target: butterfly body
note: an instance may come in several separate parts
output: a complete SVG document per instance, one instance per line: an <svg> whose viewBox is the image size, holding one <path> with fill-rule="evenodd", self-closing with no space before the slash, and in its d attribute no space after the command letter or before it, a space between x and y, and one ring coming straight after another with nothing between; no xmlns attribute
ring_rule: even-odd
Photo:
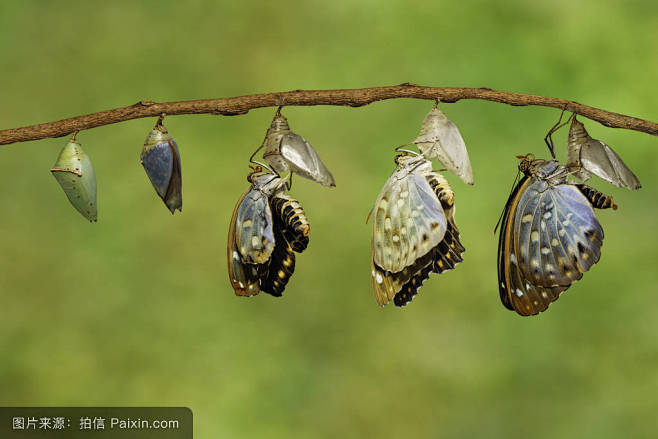
<svg viewBox="0 0 658 439"><path fill-rule="evenodd" d="M584 185L575 185L566 181L571 171L555 162L525 157L518 167L525 174L513 190L504 209L498 247L498 277L500 298L506 307L522 315L533 315L546 310L553 301L574 282L599 261L604 232L593 212L593 201L598 208L613 207L612 199Z"/></svg>

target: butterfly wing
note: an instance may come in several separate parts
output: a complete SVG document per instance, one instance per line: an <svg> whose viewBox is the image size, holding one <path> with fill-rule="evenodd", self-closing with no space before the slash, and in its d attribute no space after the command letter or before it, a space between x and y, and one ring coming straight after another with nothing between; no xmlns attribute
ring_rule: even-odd
<svg viewBox="0 0 658 439"><path fill-rule="evenodd" d="M603 237L603 231L589 202L576 186L569 184L550 186L545 181L536 181L527 188L520 201L520 206L515 215L515 232L518 237L517 248L517 258L523 275L532 285L551 286L567 286L577 280L599 260Z"/></svg>
<svg viewBox="0 0 658 439"><path fill-rule="evenodd" d="M261 264L268 261L274 248L275 242L271 209L266 195L260 191L252 188L242 199L237 208L235 226L235 242L242 259L246 262L252 264Z"/></svg>
<svg viewBox="0 0 658 439"><path fill-rule="evenodd" d="M280 298L295 269L295 256L292 247L286 240L282 232L282 228L283 224L276 218L274 230L276 240L276 244L269 262L267 275L262 277L260 288L267 293Z"/></svg>
<svg viewBox="0 0 658 439"><path fill-rule="evenodd" d="M413 174L401 176L396 172L389 179L383 188L373 208L374 217L373 224L372 252L374 263L384 270L395 273L401 271L406 267L411 265L420 257L426 254L442 240L446 230L446 221L442 206L424 176Z"/></svg>
<svg viewBox="0 0 658 439"><path fill-rule="evenodd" d="M237 223L238 211L244 199L248 192L246 192L241 197L235 207L231 219L227 243L227 256L229 279L235 291L236 295L245 296L252 296L259 293L259 266L245 263L238 249L236 239L238 227Z"/></svg>
<svg viewBox="0 0 658 439"><path fill-rule="evenodd" d="M303 137L290 131L282 137L280 145L280 155L286 160L291 171L303 177L314 181L326 186L335 187L335 182L331 173L321 160L317 153L310 143Z"/></svg>
<svg viewBox="0 0 658 439"><path fill-rule="evenodd" d="M514 310L522 316L534 315L547 309L549 305L559 297L560 293L568 288L560 286L543 287L534 285L527 281L520 268L518 258L519 250L518 235L515 230L515 219L519 210L519 204L526 201L526 192L528 188L535 180L525 176L517 185L511 194L504 209L499 238L498 253L498 270L499 292L503 305L510 310Z"/></svg>

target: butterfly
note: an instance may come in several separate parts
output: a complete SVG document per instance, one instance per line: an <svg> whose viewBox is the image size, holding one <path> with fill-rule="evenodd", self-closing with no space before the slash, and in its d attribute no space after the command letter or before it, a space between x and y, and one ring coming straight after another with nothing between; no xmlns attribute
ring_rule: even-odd
<svg viewBox="0 0 658 439"><path fill-rule="evenodd" d="M373 216L371 251L371 276L376 302L384 307L392 298L396 306L404 306L414 298L419 288L432 272L439 273L452 268L463 260L461 255L465 250L460 241L460 235L454 220L454 194L445 177L432 169L431 162L422 155L401 154L395 158L397 167L382 189L371 212Z"/></svg>
<svg viewBox="0 0 658 439"><path fill-rule="evenodd" d="M229 277L236 294L242 296L252 296L258 294L261 290L274 296L281 296L295 268L295 252L302 253L308 245L310 228L304 212L299 203L285 193L288 188L288 182L277 175L264 172L258 167L247 177L252 186L238 200L231 219L228 238L227 253Z"/></svg>
<svg viewBox="0 0 658 439"><path fill-rule="evenodd" d="M611 197L583 184L571 184L566 179L572 172L554 160L535 159L532 154L520 157L519 169L524 175L511 193L503 211L497 256L499 291L501 300L505 307L524 316L533 315L546 310L553 301L574 282L582 278L583 274L599 261L604 233L592 209L617 208Z"/></svg>
<svg viewBox="0 0 658 439"><path fill-rule="evenodd" d="M313 147L305 138L291 131L286 117L281 114L279 107L266 134L264 142L265 150L263 157L278 174L289 171L326 186L335 187L334 178Z"/></svg>

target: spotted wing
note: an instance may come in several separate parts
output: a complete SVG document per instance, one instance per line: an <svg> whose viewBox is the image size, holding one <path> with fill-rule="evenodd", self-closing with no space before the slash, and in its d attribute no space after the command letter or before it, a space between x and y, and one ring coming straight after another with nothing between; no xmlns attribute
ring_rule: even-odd
<svg viewBox="0 0 658 439"><path fill-rule="evenodd" d="M419 289L432 272L441 273L446 270L454 268L462 259L461 255L464 249L459 240L459 233L453 219L454 207L454 194L444 177L436 172L426 176L426 180L439 201L447 219L445 232L443 237L435 247L399 272L392 273L383 269L376 264L374 258L371 259L371 276L376 300L381 307L392 299L395 305L401 307L409 303L417 293ZM373 256L374 254L374 238L373 240Z"/></svg>
<svg viewBox="0 0 658 439"><path fill-rule="evenodd" d="M567 286L577 280L599 260L603 237L603 231L594 214L591 204L576 186L569 184L549 186L544 181L536 181L529 186L521 198L519 208L515 216L515 232L518 237L517 248L515 252L519 266L525 278L533 285L550 286Z"/></svg>
<svg viewBox="0 0 658 439"><path fill-rule="evenodd" d="M442 240L446 230L446 219L441 204L424 176L412 174L401 177L395 172L384 186L373 208L374 213L372 247L373 263L385 271L396 273L413 264L417 259L426 254Z"/></svg>
<svg viewBox="0 0 658 439"><path fill-rule="evenodd" d="M533 179L525 176L511 193L504 209L501 225L498 248L498 277L500 298L504 306L510 310L514 310L522 316L534 315L547 309L550 304L557 299L562 291L566 290L568 286L545 287L532 285L524 276L519 267L517 258L518 248L518 237L514 229L515 218L519 209L519 204Z"/></svg>
<svg viewBox="0 0 658 439"><path fill-rule="evenodd" d="M261 192L255 189L251 189L242 199L236 208L235 235L234 239L240 255L245 262L253 264L261 264L268 261L274 248L275 242L271 209L266 196Z"/></svg>
<svg viewBox="0 0 658 439"><path fill-rule="evenodd" d="M227 242L227 257L229 277L231 283L235 291L236 295L245 296L252 296L258 294L260 290L259 285L260 273L263 267L259 264L249 264L244 262L237 245L236 240L238 227L237 225L238 211L244 199L248 192L242 195L235 208L232 215Z"/></svg>
<svg viewBox="0 0 658 439"><path fill-rule="evenodd" d="M321 160L317 153L310 143L301 136L290 131L282 137L280 147L280 155L287 161L291 171L301 176L319 183L325 186L334 187L335 183L333 176Z"/></svg>
<svg viewBox="0 0 658 439"><path fill-rule="evenodd" d="M589 172L618 187L626 187L630 189L639 189L641 186L639 180L612 148L600 141L595 139L590 138L580 147L580 162L582 167Z"/></svg>

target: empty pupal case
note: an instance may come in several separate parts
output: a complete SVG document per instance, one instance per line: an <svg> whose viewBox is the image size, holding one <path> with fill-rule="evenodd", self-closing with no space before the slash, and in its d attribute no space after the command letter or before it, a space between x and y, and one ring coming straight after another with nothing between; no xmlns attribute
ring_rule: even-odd
<svg viewBox="0 0 658 439"><path fill-rule="evenodd" d="M641 188L639 180L610 146L589 136L582 123L574 116L569 130L567 147L568 151L567 167L572 168L581 168L581 171L575 175L584 181L589 179L589 174L593 174L618 187L625 187L634 190Z"/></svg>
<svg viewBox="0 0 658 439"><path fill-rule="evenodd" d="M471 165L465 143L456 125L446 117L436 104L424 118L419 135L413 143L417 145L421 153L427 157L436 159L444 165L451 172L456 175L464 182L470 185L474 184Z"/></svg>
<svg viewBox="0 0 658 439"><path fill-rule="evenodd" d="M289 171L328 187L335 187L335 182L333 176L324 164L311 144L303 137L291 131L286 118L278 109L266 134L264 158L276 172L280 173Z"/></svg>

